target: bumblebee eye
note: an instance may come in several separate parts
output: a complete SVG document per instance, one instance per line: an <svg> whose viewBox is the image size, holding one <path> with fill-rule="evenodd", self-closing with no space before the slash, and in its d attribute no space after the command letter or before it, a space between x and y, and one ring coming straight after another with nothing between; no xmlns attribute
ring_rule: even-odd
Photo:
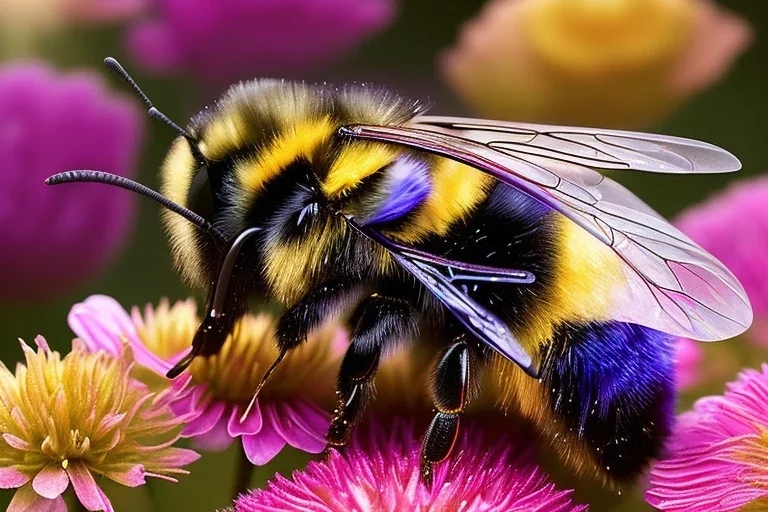
<svg viewBox="0 0 768 512"><path fill-rule="evenodd" d="M191 210L209 221L213 221L214 203L214 197L209 178L208 170L206 166L202 166L192 181L187 196L187 207Z"/></svg>

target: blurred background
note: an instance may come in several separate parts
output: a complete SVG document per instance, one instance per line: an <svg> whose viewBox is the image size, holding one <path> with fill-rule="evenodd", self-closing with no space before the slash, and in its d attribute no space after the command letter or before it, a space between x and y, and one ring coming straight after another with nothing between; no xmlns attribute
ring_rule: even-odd
<svg viewBox="0 0 768 512"><path fill-rule="evenodd" d="M0 6L0 320L4 342L0 346L0 359L11 369L22 354L15 339L44 334L54 348L67 349L72 337L65 318L72 305L95 293L113 295L124 307L193 296L173 271L156 204L95 185L78 185L65 189L44 189L45 176L73 168L91 168L122 174L157 189L158 170L175 132L145 116L141 103L100 64L105 56L117 56L158 108L181 125L237 80L268 76L328 82L370 81L435 104L431 113L527 121L627 128L690 137L726 147L743 161L741 174L693 177L625 174L617 178L669 219L737 181L748 180L768 171L768 49L762 34L768 34L768 3L751 0L686 1L622 0L601 1L507 0L492 2L477 0L323 0L247 1L224 0L5 0ZM157 481L135 490L104 484L117 510L210 510L227 505L232 477L232 452L205 455L177 485ZM719 393L741 366L754 366L765 358L766 350L748 336L725 344L695 347L696 379L681 395L680 410L705 393ZM619 496L588 486L576 498L593 503L592 510L650 510L633 492ZM283 454L275 464L257 469L255 486L273 474L296 466L298 454ZM768 236L768 231L742 229L756 219L741 217L730 225L736 237ZM0 504L7 504L12 492L1 492Z"/></svg>

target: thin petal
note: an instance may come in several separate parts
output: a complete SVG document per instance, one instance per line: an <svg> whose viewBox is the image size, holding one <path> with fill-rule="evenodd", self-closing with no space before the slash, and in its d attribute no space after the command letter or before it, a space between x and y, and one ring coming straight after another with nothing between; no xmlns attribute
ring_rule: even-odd
<svg viewBox="0 0 768 512"><path fill-rule="evenodd" d="M95 481L92 474L84 464L80 463L73 463L68 467L67 471L78 499L87 510L93 511L112 510L112 506Z"/></svg>
<svg viewBox="0 0 768 512"><path fill-rule="evenodd" d="M2 435L3 440L10 446L18 450L26 451L30 449L31 447L29 443L9 433L6 433Z"/></svg>
<svg viewBox="0 0 768 512"><path fill-rule="evenodd" d="M136 487L146 483L145 474L145 470L141 464L135 464L121 471L104 471L104 475L109 478L122 485L129 487Z"/></svg>
<svg viewBox="0 0 768 512"><path fill-rule="evenodd" d="M49 463L36 475L32 483L33 488L36 493L44 497L52 500L58 497L65 491L69 484L69 479L67 474L60 464Z"/></svg>
<svg viewBox="0 0 768 512"><path fill-rule="evenodd" d="M259 466L264 465L271 461L284 447L286 442L277 432L270 421L265 421L260 431L255 434L242 436L243 448L248 459L253 464Z"/></svg>
<svg viewBox="0 0 768 512"><path fill-rule="evenodd" d="M241 435L248 435L258 433L263 425L261 410L258 400L254 404L244 422L240 422L243 412L242 407L234 407L227 425L228 432L231 437L237 437Z"/></svg>
<svg viewBox="0 0 768 512"><path fill-rule="evenodd" d="M21 472L17 469L13 467L2 467L0 470L0 489L8 489L20 487L25 484L30 480L31 477Z"/></svg>

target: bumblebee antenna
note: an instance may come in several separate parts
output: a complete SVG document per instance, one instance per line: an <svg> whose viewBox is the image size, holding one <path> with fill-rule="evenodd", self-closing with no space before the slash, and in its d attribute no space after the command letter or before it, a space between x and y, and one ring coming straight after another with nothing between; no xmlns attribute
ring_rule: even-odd
<svg viewBox="0 0 768 512"><path fill-rule="evenodd" d="M197 158L204 161L205 159L197 147L197 140L194 136L174 122L166 115L157 109L138 85L135 81L115 58L111 57L104 58L105 65L115 74L135 91L141 100L148 108L147 114L151 117L159 120L172 128L188 141L192 150Z"/></svg>
<svg viewBox="0 0 768 512"><path fill-rule="evenodd" d="M90 170L73 170L56 174L46 179L45 184L50 186L71 183L82 183L86 182L99 183L115 186L146 197L158 203L167 209L181 216L202 230L212 235L217 243L224 245L226 241L225 237L208 221L196 213L172 201L151 188L122 176L100 171Z"/></svg>
<svg viewBox="0 0 768 512"><path fill-rule="evenodd" d="M240 419L240 422L243 423L247 417L251 410L264 386L287 354L287 350L282 350L272 364L267 370L263 376L249 404Z"/></svg>

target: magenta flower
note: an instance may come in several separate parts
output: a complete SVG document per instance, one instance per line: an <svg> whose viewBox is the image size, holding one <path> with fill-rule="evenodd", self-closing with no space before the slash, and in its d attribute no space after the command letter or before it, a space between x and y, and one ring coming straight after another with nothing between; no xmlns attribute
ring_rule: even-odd
<svg viewBox="0 0 768 512"><path fill-rule="evenodd" d="M17 366L14 375L0 362L0 488L17 490L8 508L8 512L48 511L65 512L66 506L61 495L71 484L78 499L88 511L114 510L95 478L102 476L129 487L143 485L149 476L174 481L176 476L189 473L183 467L200 458L194 451L172 447L178 437L177 432L184 419L176 417L168 411L167 394L154 395L141 383L130 377L131 363L129 349L114 358L104 353L90 353L80 341L74 341L72 352L63 357L57 352L51 351L43 337L37 337L37 351L21 342L26 362Z"/></svg>
<svg viewBox="0 0 768 512"><path fill-rule="evenodd" d="M351 51L365 39L387 25L394 16L395 0L156 0L155 16L136 25L128 35L128 48L138 62L154 72L190 71L203 81L219 85L263 75L306 69L330 62Z"/></svg>
<svg viewBox="0 0 768 512"><path fill-rule="evenodd" d="M334 380L343 351L338 329L332 326L319 332L287 357L245 419L241 419L264 372L277 355L273 318L266 314L246 316L238 324L218 354L207 358L196 358L188 372L171 383L173 397L170 401L172 411L189 418L181 436L194 438L196 445L207 450L222 450L239 438L248 459L255 465L267 464L287 445L311 453L320 453L325 446L325 436L330 420L325 401L333 398ZM180 302L171 307L165 301L157 308L146 307L144 316L134 307L131 317L113 298L94 296L73 307L69 317L70 326L91 350L103 350L114 354L124 342L134 348L137 362L163 376L189 349L193 335L199 323L193 301Z"/></svg>
<svg viewBox="0 0 768 512"><path fill-rule="evenodd" d="M668 455L653 467L650 474L650 487L646 494L646 501L661 510L679 512L697 510L720 512L743 510L764 510L768 503L768 413L766 407L768 403L768 365L764 364L761 371L749 370L743 371L736 382L728 384L724 395L703 398L696 402L692 411L681 414L668 448Z"/></svg>
<svg viewBox="0 0 768 512"><path fill-rule="evenodd" d="M718 259L735 274L744 287L751 302L755 316L755 321L747 336L764 347L768 347L768 252L768 176L762 176L736 183L722 193L703 203L684 212L676 223L679 228Z"/></svg>
<svg viewBox="0 0 768 512"><path fill-rule="evenodd" d="M419 432L410 424L394 422L394 428L384 428L374 420L356 430L352 444L341 454L333 449L324 462L310 462L306 469L294 472L291 481L277 474L265 490L254 490L236 499L234 512L281 511L307 510L329 512L345 512L354 510L377 511L421 511L512 512L517 511L538 512L585 511L587 506L573 504L570 498L571 491L559 491L536 464L530 443L514 446L511 439L490 439L475 425L465 429L454 456L435 471L433 488L426 487L419 479Z"/></svg>
<svg viewBox="0 0 768 512"><path fill-rule="evenodd" d="M676 351L675 355L676 363L676 385L679 390L687 390L700 382L699 368L703 355L703 351L700 342L685 338L680 338L676 343Z"/></svg>
<svg viewBox="0 0 768 512"><path fill-rule="evenodd" d="M112 94L97 75L85 72L61 74L42 63L14 63L0 69L0 225L0 235L3 247L0 256L0 299L38 298L66 292L103 270L123 246L134 219L134 198L120 190L106 190L102 187L84 184L58 188L46 187L43 180L53 173L70 169L87 168L104 170L127 176L133 176L141 136L142 115L134 103Z"/></svg>

